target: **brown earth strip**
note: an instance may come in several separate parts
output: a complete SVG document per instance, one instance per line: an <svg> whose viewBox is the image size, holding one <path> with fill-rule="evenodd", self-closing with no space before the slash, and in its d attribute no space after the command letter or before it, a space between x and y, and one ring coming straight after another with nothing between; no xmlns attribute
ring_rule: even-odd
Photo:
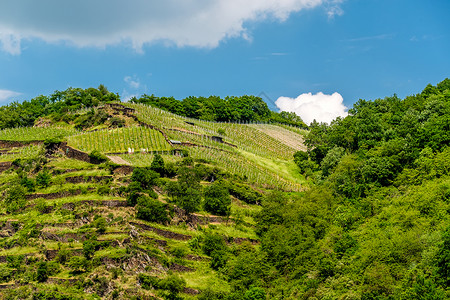
<svg viewBox="0 0 450 300"><path fill-rule="evenodd" d="M140 223L130 222L131 225L135 226L147 231L152 231L164 237L171 239L180 240L184 241L192 239L192 236L181 234L166 230L164 230Z"/></svg>

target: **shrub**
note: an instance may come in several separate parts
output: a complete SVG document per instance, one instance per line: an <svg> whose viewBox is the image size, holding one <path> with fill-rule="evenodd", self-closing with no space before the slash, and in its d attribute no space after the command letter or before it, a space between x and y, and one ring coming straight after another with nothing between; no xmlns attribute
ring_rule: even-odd
<svg viewBox="0 0 450 300"><path fill-rule="evenodd" d="M89 261L84 257L76 256L74 256L69 260L68 265L72 270L73 274L74 273L84 272L87 271L89 265Z"/></svg>
<svg viewBox="0 0 450 300"><path fill-rule="evenodd" d="M52 178L50 173L49 173L47 169L45 169L45 170L39 173L38 174L36 177L36 185L40 187L48 187L50 184L51 178Z"/></svg>
<svg viewBox="0 0 450 300"><path fill-rule="evenodd" d="M166 223L170 221L169 215L165 204L157 200L144 196L140 196L137 200L137 211L136 216L137 218L151 222Z"/></svg>
<svg viewBox="0 0 450 300"><path fill-rule="evenodd" d="M101 153L97 150L93 150L89 155L90 158L92 163L102 163L107 161L108 159L105 155Z"/></svg>
<svg viewBox="0 0 450 300"><path fill-rule="evenodd" d="M223 216L227 216L230 214L230 210L231 200L228 190L226 186L219 182L216 182L206 188L204 195L205 200L204 205L205 210L211 213Z"/></svg>
<svg viewBox="0 0 450 300"><path fill-rule="evenodd" d="M34 192L35 190L35 186L36 184L34 180L30 179L26 176L23 176L20 181L20 184L26 188L28 192Z"/></svg>
<svg viewBox="0 0 450 300"><path fill-rule="evenodd" d="M19 185L15 185L11 187L7 190L7 191L5 199L6 209L8 213L14 213L22 209L26 206L27 202L26 197L25 199L26 190L23 186Z"/></svg>
<svg viewBox="0 0 450 300"><path fill-rule="evenodd" d="M48 272L47 263L45 262L40 262L38 265L36 276L37 281L40 282L45 282L48 278Z"/></svg>
<svg viewBox="0 0 450 300"><path fill-rule="evenodd" d="M131 180L134 182L138 182L142 188L146 190L157 184L160 176L158 173L153 170L146 168L135 168L132 173Z"/></svg>
<svg viewBox="0 0 450 300"><path fill-rule="evenodd" d="M164 176L166 172L165 169L165 164L163 159L161 155L157 154L156 153L151 164L150 169L158 173L159 173L160 176Z"/></svg>
<svg viewBox="0 0 450 300"><path fill-rule="evenodd" d="M205 254L209 256L215 251L222 251L227 249L225 242L225 241L222 236L215 234L210 233L206 233L204 237L204 239L202 249Z"/></svg>

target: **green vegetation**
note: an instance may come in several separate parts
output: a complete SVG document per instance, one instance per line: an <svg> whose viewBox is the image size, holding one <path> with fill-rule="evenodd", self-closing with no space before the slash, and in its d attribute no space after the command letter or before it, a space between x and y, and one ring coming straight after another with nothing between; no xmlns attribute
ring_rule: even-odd
<svg viewBox="0 0 450 300"><path fill-rule="evenodd" d="M48 140L54 138L62 138L78 133L78 131L73 129L62 128L52 127L21 127L17 128L9 128L0 130L0 140L15 141L25 142L34 141L43 141Z"/></svg>
<svg viewBox="0 0 450 300"><path fill-rule="evenodd" d="M131 149L137 152L160 151L167 151L171 149L161 133L155 130L142 127L125 127L127 128L122 128L89 132L69 137L68 141L70 145L85 152L90 152L94 150L97 150L103 153L112 153L127 152Z"/></svg>
<svg viewBox="0 0 450 300"><path fill-rule="evenodd" d="M73 89L1 108L0 115L30 109L39 101L42 105L25 120L0 120L2 128L23 126L19 129L5 129L0 158L0 279L1 299L211 299L232 300L267 299L450 299L450 135L450 81L446 79L435 86L428 85L422 93L402 99L395 97L357 102L348 116L326 124L313 123L307 132L298 126L300 121L295 115L268 113L257 97L191 98L182 101L145 96L125 105L109 102L118 98L104 89ZM47 128L27 127L34 124L50 124ZM175 108L184 117L171 113ZM283 125L271 123L280 118ZM26 136L20 144L17 135ZM28 145L24 141L42 140ZM166 111L145 104L163 107Z"/></svg>

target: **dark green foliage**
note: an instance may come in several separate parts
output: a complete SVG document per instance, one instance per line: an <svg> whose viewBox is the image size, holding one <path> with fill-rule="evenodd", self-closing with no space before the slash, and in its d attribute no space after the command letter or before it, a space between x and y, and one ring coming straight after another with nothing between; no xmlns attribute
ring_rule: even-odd
<svg viewBox="0 0 450 300"><path fill-rule="evenodd" d="M215 270L218 270L224 268L227 262L228 258L228 252L224 250L215 250L210 253L211 258L210 267Z"/></svg>
<svg viewBox="0 0 450 300"><path fill-rule="evenodd" d="M90 154L89 152L89 156L91 160L91 163L95 163L98 164L104 162L106 162L108 159L105 155L96 150L93 150Z"/></svg>
<svg viewBox="0 0 450 300"><path fill-rule="evenodd" d="M86 259L91 259L95 252L96 247L97 243L94 239L88 239L83 242L83 254Z"/></svg>
<svg viewBox="0 0 450 300"><path fill-rule="evenodd" d="M6 195L4 201L6 205L6 209L8 213L13 213L17 212L25 207L27 203L27 201L25 197L26 193L26 189L23 186L19 185L13 185L7 190Z"/></svg>
<svg viewBox="0 0 450 300"><path fill-rule="evenodd" d="M38 265L36 276L36 280L39 282L45 282L48 278L48 272L47 263L45 262L40 262Z"/></svg>
<svg viewBox="0 0 450 300"><path fill-rule="evenodd" d="M227 187L223 183L219 182L215 182L206 188L204 192L204 206L205 210L211 213L223 216L229 216L230 212L231 199Z"/></svg>
<svg viewBox="0 0 450 300"><path fill-rule="evenodd" d="M151 222L166 223L170 221L169 214L168 215L167 205L159 201L149 197L144 196L140 196L137 200L136 213L137 218Z"/></svg>
<svg viewBox="0 0 450 300"><path fill-rule="evenodd" d="M164 161L161 155L157 154L156 153L151 164L150 169L156 172L161 176L164 176L166 173Z"/></svg>
<svg viewBox="0 0 450 300"><path fill-rule="evenodd" d="M78 273L85 272L88 270L89 264L89 260L84 257L76 256L72 256L74 257L71 257L67 264L70 269L71 269L73 273Z"/></svg>
<svg viewBox="0 0 450 300"><path fill-rule="evenodd" d="M143 288L148 290L153 288L157 289L161 286L159 284L160 280L158 277L147 275L143 273L139 273L138 278L139 282Z"/></svg>
<svg viewBox="0 0 450 300"><path fill-rule="evenodd" d="M12 276L13 274L12 270L7 266L5 264L1 264L0 267L0 282L8 282Z"/></svg>
<svg viewBox="0 0 450 300"><path fill-rule="evenodd" d="M209 256L215 251L223 251L227 249L224 238L221 236L216 234L210 233L206 233L204 237L202 249L205 254Z"/></svg>
<svg viewBox="0 0 450 300"><path fill-rule="evenodd" d="M28 192L34 192L35 190L36 182L33 180L29 178L25 175L23 175L20 180L20 185L21 185L26 188Z"/></svg>
<svg viewBox="0 0 450 300"><path fill-rule="evenodd" d="M36 177L36 185L39 187L47 187L51 184L50 183L52 177L48 170L46 169L39 173L38 174Z"/></svg>
<svg viewBox="0 0 450 300"><path fill-rule="evenodd" d="M200 179L198 173L194 170L190 168L186 167L181 167L178 171L179 174L177 182L169 182L166 186L166 190L168 194L172 197L177 205L184 209L187 213L191 213L196 211L200 209L201 204L202 196L201 192L202 188L200 184Z"/></svg>
<svg viewBox="0 0 450 300"><path fill-rule="evenodd" d="M443 232L442 238L443 242L440 246L439 251L437 255L437 272L441 281L442 281L445 286L449 286L450 284L450 227Z"/></svg>
<svg viewBox="0 0 450 300"><path fill-rule="evenodd" d="M37 119L41 117L50 115L54 120L58 121L65 117L69 117L65 112L78 110L83 107L91 107L99 105L102 102L117 101L121 100L118 95L111 93L104 94L97 89L93 88L84 89L78 88L69 88L64 91L55 91L51 96L39 96L34 98L29 101L23 101L22 103L14 102L6 106L0 107L0 129L8 128L32 126ZM84 118L79 124L90 122L89 118Z"/></svg>
<svg viewBox="0 0 450 300"><path fill-rule="evenodd" d="M156 172L155 171L148 168L135 168L133 171L131 179L134 182L138 182L140 185L142 189L147 190L152 188L152 186L157 185L160 175Z"/></svg>
<svg viewBox="0 0 450 300"><path fill-rule="evenodd" d="M94 216L94 221L92 224L96 229L96 231L100 234L105 233L107 226L107 222L105 218L96 216L95 218Z"/></svg>
<svg viewBox="0 0 450 300"><path fill-rule="evenodd" d="M229 190L229 193L240 200L245 202L249 204L259 204L262 202L263 196L258 192L252 189L252 188L245 184L228 182L226 184Z"/></svg>
<svg viewBox="0 0 450 300"><path fill-rule="evenodd" d="M270 121L273 115L273 121L294 125L305 126L299 117L288 113L280 114L269 111L267 104L261 98L253 96L229 97L222 99L216 96L211 96L207 98L203 97L190 97L186 98L181 101L176 100L172 97L157 97L153 95L144 95L138 99L134 98L130 100L135 103L141 103L151 105L174 113L180 115L199 119L215 121Z"/></svg>
<svg viewBox="0 0 450 300"><path fill-rule="evenodd" d="M160 279L158 277L147 275L143 273L139 273L138 278L139 282L144 289L162 289L168 291L165 295L165 299L183 299L177 295L185 289L186 283L184 279L177 275L173 274L168 275L166 278Z"/></svg>
<svg viewBox="0 0 450 300"><path fill-rule="evenodd" d="M252 286L245 292L244 296L244 300L265 300L266 298L265 290L264 289L259 287Z"/></svg>
<svg viewBox="0 0 450 300"><path fill-rule="evenodd" d="M188 213L191 213L199 210L201 205L201 193L198 189L189 187L186 187L182 192L182 194L177 196L176 203Z"/></svg>

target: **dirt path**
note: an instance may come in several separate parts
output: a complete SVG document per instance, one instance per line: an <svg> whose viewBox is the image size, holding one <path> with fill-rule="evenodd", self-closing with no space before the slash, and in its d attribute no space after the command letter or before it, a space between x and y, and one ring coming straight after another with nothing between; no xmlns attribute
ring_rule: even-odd
<svg viewBox="0 0 450 300"><path fill-rule="evenodd" d="M130 165L132 164L122 158L118 156L107 156L112 162L117 164L124 165Z"/></svg>

